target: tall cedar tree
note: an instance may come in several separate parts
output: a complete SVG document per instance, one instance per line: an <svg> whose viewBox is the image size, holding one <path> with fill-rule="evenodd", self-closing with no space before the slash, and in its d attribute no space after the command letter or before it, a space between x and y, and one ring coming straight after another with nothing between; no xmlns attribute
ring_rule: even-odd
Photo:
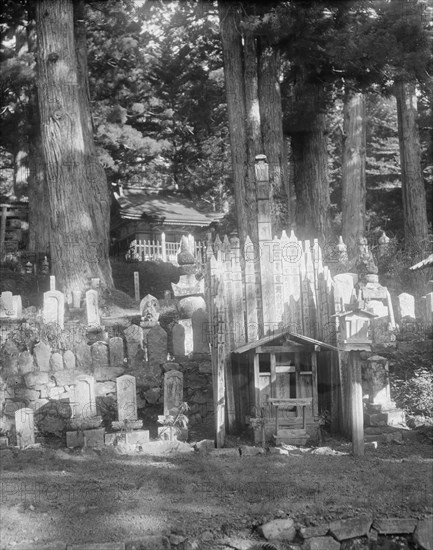
<svg viewBox="0 0 433 550"><path fill-rule="evenodd" d="M91 130L89 104L85 82L87 75L83 73L83 60L77 61L77 44L74 34L74 12L72 0L39 0L36 5L36 28L38 40L37 74L42 146L48 184L49 210L47 214L51 219L50 251L53 271L58 281L58 287L65 292L69 301L73 290L85 290L91 277L100 277L102 288L112 288L113 284L108 254L109 238L109 199L105 175L97 160ZM79 54L83 54L80 43L78 48Z"/></svg>

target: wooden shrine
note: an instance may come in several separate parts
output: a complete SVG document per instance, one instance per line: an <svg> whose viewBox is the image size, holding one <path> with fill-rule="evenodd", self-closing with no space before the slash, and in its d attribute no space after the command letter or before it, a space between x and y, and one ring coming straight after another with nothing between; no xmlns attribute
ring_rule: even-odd
<svg viewBox="0 0 433 550"><path fill-rule="evenodd" d="M250 342L235 349L232 356L233 379L234 393L237 397L235 404L235 415L237 423L244 427L248 425L251 417L264 418L266 439L275 438L277 443L304 444L309 437L316 438L320 419L320 411L330 405L326 400L328 396L319 394L319 384L325 389L328 369L320 369L320 365L336 360L332 356L338 351L335 346L299 334L293 333L286 329L281 329L254 342ZM261 440L261 430L255 430L255 443Z"/></svg>

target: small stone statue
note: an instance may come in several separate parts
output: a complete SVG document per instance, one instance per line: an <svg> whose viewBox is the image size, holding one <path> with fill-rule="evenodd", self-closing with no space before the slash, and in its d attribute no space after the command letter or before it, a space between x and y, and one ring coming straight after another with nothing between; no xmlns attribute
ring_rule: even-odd
<svg viewBox="0 0 433 550"><path fill-rule="evenodd" d="M159 316L159 303L157 299L152 295L148 294L142 300L140 304L141 318L141 323L140 323L143 328L149 328L154 326L158 324Z"/></svg>

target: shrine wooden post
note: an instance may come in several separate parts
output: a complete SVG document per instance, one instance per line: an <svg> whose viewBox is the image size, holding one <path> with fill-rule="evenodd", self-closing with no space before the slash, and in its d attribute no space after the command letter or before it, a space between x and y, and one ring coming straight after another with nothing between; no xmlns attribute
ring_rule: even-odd
<svg viewBox="0 0 433 550"><path fill-rule="evenodd" d="M351 420L352 442L352 451L354 456L364 456L364 430L363 407L362 384L361 366L360 351L351 351L349 357L349 379L351 398Z"/></svg>

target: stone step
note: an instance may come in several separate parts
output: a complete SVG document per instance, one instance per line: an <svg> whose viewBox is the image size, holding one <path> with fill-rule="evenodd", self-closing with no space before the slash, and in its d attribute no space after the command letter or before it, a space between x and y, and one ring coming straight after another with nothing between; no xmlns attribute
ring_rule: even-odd
<svg viewBox="0 0 433 550"><path fill-rule="evenodd" d="M275 440L277 445L284 443L294 445L305 445L309 437L305 430L301 429L279 429L277 435L274 435Z"/></svg>
<svg viewBox="0 0 433 550"><path fill-rule="evenodd" d="M394 426L401 425L405 423L405 414L403 410L399 409L395 409L391 410L385 411L378 413L364 413L364 424L367 426Z"/></svg>

